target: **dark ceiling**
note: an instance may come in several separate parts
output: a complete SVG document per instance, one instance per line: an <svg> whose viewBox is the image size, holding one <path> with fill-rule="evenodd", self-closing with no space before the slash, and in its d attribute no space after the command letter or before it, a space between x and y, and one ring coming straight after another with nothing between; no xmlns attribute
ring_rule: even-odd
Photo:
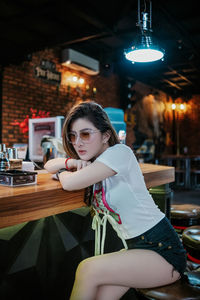
<svg viewBox="0 0 200 300"><path fill-rule="evenodd" d="M153 36L166 53L164 61L145 64L132 64L124 58L124 50L132 45L137 32L137 0L94 1L86 0L79 3L75 1L47 0L0 0L0 40L1 46L0 65L6 65L23 61L30 53L49 47L72 48L99 60L102 67L118 68L123 76L127 76L144 82L152 86L160 89L176 97L180 95L185 96L200 92L200 36L199 1L193 0L188 1L168 0L152 0L152 12ZM141 0L141 6L146 1Z"/></svg>

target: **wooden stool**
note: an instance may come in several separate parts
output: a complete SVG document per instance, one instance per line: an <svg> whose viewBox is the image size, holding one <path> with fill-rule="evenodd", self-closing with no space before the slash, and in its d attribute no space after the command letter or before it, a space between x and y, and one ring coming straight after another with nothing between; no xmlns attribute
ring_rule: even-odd
<svg viewBox="0 0 200 300"><path fill-rule="evenodd" d="M139 299L161 300L195 300L200 299L200 272L187 272L187 276L188 280L179 280L174 283L169 285L156 288L142 289L137 289Z"/></svg>
<svg viewBox="0 0 200 300"><path fill-rule="evenodd" d="M200 226L198 225L196 226L192 226L185 229L182 234L182 239L183 245L187 252L188 259L196 263L199 263L200 265Z"/></svg>
<svg viewBox="0 0 200 300"><path fill-rule="evenodd" d="M171 206L171 210L170 219L171 223L177 232L177 233L181 234L183 231L185 229L190 226L196 225L200 225L200 206L196 206L188 204L184 204L186 205L173 205Z"/></svg>

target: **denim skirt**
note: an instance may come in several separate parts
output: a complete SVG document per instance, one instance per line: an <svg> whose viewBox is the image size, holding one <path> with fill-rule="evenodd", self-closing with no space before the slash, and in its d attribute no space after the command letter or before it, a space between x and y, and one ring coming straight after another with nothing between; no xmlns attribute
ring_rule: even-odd
<svg viewBox="0 0 200 300"><path fill-rule="evenodd" d="M178 235L167 218L165 216L161 221L149 230L142 234L134 238L128 239L126 240L128 249L146 249L154 251L161 255L164 258L173 266L175 270L177 270L182 277L186 267L186 251L185 251Z"/></svg>

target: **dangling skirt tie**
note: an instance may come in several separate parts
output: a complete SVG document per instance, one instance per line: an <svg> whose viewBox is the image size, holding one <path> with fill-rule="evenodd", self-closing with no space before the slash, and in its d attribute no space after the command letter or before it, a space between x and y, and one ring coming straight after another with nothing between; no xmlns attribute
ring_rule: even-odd
<svg viewBox="0 0 200 300"><path fill-rule="evenodd" d="M94 207L92 208L95 213L92 224L92 229L95 230L95 251L94 255L96 256L97 255L104 254L104 249L106 234L106 227L107 221L109 222L117 234L120 239L121 239L125 249L129 249L128 248L127 244L120 231L118 227L118 224L114 218L110 215L108 210L100 214L104 215L101 217L100 215ZM101 225L102 227L102 238L101 235Z"/></svg>

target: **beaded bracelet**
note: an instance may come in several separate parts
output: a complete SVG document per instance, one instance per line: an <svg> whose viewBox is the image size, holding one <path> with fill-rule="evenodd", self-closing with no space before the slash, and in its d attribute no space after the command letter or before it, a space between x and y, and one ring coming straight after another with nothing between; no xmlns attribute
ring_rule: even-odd
<svg viewBox="0 0 200 300"><path fill-rule="evenodd" d="M65 166L67 171L71 171L70 170L67 165L68 160L72 158L70 157L66 159L65 162Z"/></svg>

